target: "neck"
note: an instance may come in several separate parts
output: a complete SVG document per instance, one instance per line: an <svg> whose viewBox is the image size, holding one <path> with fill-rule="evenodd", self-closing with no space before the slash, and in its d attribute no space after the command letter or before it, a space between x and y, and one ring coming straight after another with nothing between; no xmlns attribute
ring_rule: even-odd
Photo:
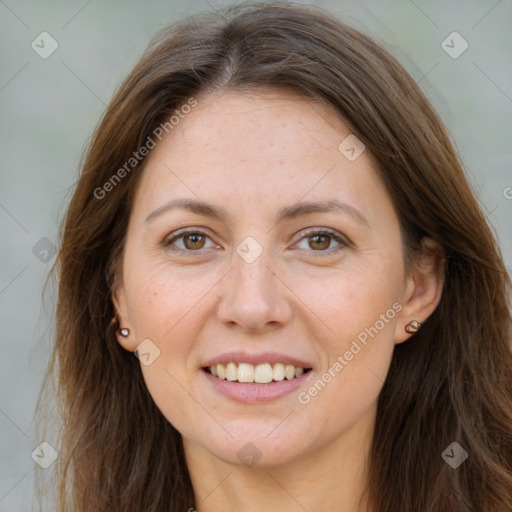
<svg viewBox="0 0 512 512"><path fill-rule="evenodd" d="M281 512L320 510L335 510L339 512L370 512L365 491L367 483L369 454L372 438L374 422L370 421L363 430L360 423L356 423L352 429L333 441L303 454L284 464L276 466L261 467L257 464L251 468L226 462L214 456L192 441L184 439L185 453L196 499L195 508L198 512L211 512L221 510L228 512L243 510L247 512L262 511L270 507Z"/></svg>

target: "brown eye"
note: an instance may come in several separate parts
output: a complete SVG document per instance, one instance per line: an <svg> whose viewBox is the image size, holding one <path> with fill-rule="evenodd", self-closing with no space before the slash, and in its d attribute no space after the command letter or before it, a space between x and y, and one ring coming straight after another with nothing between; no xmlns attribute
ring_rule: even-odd
<svg viewBox="0 0 512 512"><path fill-rule="evenodd" d="M162 244L165 248L175 252L188 253L190 254L195 253L202 254L202 249L206 250L215 246L210 239L210 237L202 232L189 230L187 231L183 231L165 239ZM206 245L209 240L210 246Z"/></svg>
<svg viewBox="0 0 512 512"><path fill-rule="evenodd" d="M187 249L194 250L203 248L205 241L205 236L198 233L193 233L195 234L191 234L183 236L184 244Z"/></svg>
<svg viewBox="0 0 512 512"><path fill-rule="evenodd" d="M302 232L302 237L298 245L299 248L308 252L311 257L322 257L336 254L342 251L350 245L350 243L345 236L335 231L325 229L306 232Z"/></svg>
<svg viewBox="0 0 512 512"><path fill-rule="evenodd" d="M311 237L309 237L309 244L312 249L317 250L324 250L329 248L331 241L331 237L328 235L323 234L319 235L315 235Z"/></svg>

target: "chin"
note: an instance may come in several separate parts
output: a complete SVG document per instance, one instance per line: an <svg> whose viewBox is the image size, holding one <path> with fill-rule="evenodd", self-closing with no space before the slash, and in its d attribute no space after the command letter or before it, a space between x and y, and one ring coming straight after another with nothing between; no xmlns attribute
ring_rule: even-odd
<svg viewBox="0 0 512 512"><path fill-rule="evenodd" d="M188 437L189 443L198 445L215 457L229 464L243 467L265 469L274 468L291 462L302 454L308 444L305 431L291 430L289 425L281 431L284 422L279 425L280 420L270 419L258 420L256 426L254 421L239 419L235 421L222 423L224 427L232 436L215 424L210 432L198 432L194 437Z"/></svg>

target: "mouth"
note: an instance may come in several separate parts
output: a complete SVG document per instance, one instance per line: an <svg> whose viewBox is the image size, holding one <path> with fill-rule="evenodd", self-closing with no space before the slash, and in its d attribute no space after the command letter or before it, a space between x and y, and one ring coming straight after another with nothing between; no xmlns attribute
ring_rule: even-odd
<svg viewBox="0 0 512 512"><path fill-rule="evenodd" d="M203 371L220 380L224 380L235 383L252 384L269 384L274 382L289 381L296 379L311 371L312 369L285 363L264 363L255 365L243 362L239 363L233 362L215 364L201 368Z"/></svg>
<svg viewBox="0 0 512 512"><path fill-rule="evenodd" d="M234 351L225 353L204 361L199 369L204 376L209 390L232 401L247 404L262 404L286 400L300 389L308 384L314 376L315 368L308 359L302 359L286 354L269 351L265 352L253 353L246 351Z"/></svg>

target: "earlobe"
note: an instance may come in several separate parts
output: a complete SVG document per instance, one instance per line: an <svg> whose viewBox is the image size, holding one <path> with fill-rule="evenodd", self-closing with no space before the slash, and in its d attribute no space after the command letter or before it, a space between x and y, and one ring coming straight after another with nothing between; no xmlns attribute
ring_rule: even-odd
<svg viewBox="0 0 512 512"><path fill-rule="evenodd" d="M115 323L116 329L115 334L118 341L123 348L132 352L135 350L135 337L130 323L125 292L124 287L116 285L114 285L111 296L111 299L113 303L115 312Z"/></svg>
<svg viewBox="0 0 512 512"><path fill-rule="evenodd" d="M416 333L420 328L421 327L421 323L415 320L413 320L406 324L405 329L406 332L412 334Z"/></svg>
<svg viewBox="0 0 512 512"><path fill-rule="evenodd" d="M434 240L430 238L422 239L423 251L412 264L411 272L407 279L404 294L403 307L397 320L395 335L395 343L401 343L411 338L419 330L421 326L434 311L438 305L441 298L444 282L444 252L441 246Z"/></svg>

